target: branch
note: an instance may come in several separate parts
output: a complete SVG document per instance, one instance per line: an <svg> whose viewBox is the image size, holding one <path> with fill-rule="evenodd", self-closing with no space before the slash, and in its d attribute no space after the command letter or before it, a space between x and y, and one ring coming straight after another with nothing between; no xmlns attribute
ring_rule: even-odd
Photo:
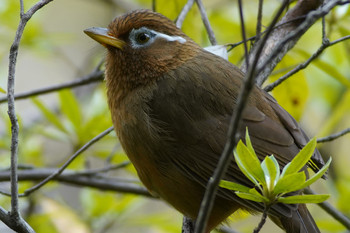
<svg viewBox="0 0 350 233"><path fill-rule="evenodd" d="M62 173L80 154L86 150L92 145L111 132L115 128L111 127L109 128L92 139L87 143L83 146L66 161L58 170L51 174L38 184L26 190L22 196L27 196L31 194L33 192L37 190L50 181Z"/></svg>
<svg viewBox="0 0 350 233"><path fill-rule="evenodd" d="M325 49L329 47L345 40L350 39L350 35L346 36L345 36L332 42L327 41L329 40L324 40L323 39L322 44L316 52L307 60L303 63L300 64L283 76L274 82L268 85L263 89L268 92L272 91L275 87L279 85L284 81L293 75L301 70L305 69L311 62L320 56Z"/></svg>
<svg viewBox="0 0 350 233"><path fill-rule="evenodd" d="M212 45L217 45L217 41L216 40L215 35L210 25L210 23L206 12L203 4L201 0L196 0L196 2L200 11L202 20L204 24L209 37L209 39Z"/></svg>
<svg viewBox="0 0 350 233"><path fill-rule="evenodd" d="M194 3L195 0L188 0L188 1L183 8L178 17L176 21L176 23L175 23L178 28L181 28L185 18L191 8Z"/></svg>
<svg viewBox="0 0 350 233"><path fill-rule="evenodd" d="M259 0L258 11L257 19L256 32L256 42L259 41L259 40L261 36L262 18L263 8L263 0Z"/></svg>
<svg viewBox="0 0 350 233"><path fill-rule="evenodd" d="M266 221L269 208L271 207L265 204L266 205L262 216L260 221L258 225L254 230L253 233L259 233L261 230Z"/></svg>
<svg viewBox="0 0 350 233"><path fill-rule="evenodd" d="M23 219L20 215L18 201L18 188L17 173L18 151L18 135L19 127L15 109L15 99L14 95L15 85L15 74L17 58L20 43L25 27L27 23L34 14L34 13L47 4L53 0L42 0L38 2L24 14L24 7L23 0L20 0L20 21L18 26L13 44L11 46L9 56L9 63L8 80L7 89L8 109L8 113L11 123L11 192L11 212L8 214L1 209L2 214L1 219L11 228L16 231L21 232L35 232Z"/></svg>
<svg viewBox="0 0 350 233"><path fill-rule="evenodd" d="M350 133L350 128L346 128L348 129L345 129L337 133L321 138L319 138L317 139L317 143L322 143L332 141L348 133Z"/></svg>
<svg viewBox="0 0 350 233"><path fill-rule="evenodd" d="M26 92L19 93L14 95L15 100L19 100L24 99L38 95L46 94L68 88L72 88L92 83L97 82L103 81L104 76L104 72L98 69L95 69L94 71L87 75L82 77L75 80L60 84L50 86ZM0 98L0 103L6 102L9 99L6 97L2 97L4 98Z"/></svg>
<svg viewBox="0 0 350 233"><path fill-rule="evenodd" d="M350 230L350 219L343 214L330 204L330 203L326 201L324 202L316 204L318 205L325 211L330 215L344 226L349 230ZM309 188L305 188L304 191L304 193L309 194L314 194L312 195L318 194Z"/></svg>
<svg viewBox="0 0 350 233"><path fill-rule="evenodd" d="M275 47L269 54L265 54L265 58L260 62L259 67L257 80L258 85L261 85L267 78L273 69L276 65L282 58L297 42L302 35L320 18L326 15L335 7L338 5L348 4L348 1L334 0L330 1L321 8L317 10L312 11L308 13L305 20L297 26L294 30L290 31L289 30L287 34L283 34L284 37L280 37L275 43L268 46L269 47ZM307 7L300 11L303 12ZM296 6L302 2L298 2ZM298 22L297 20L293 22Z"/></svg>
<svg viewBox="0 0 350 233"><path fill-rule="evenodd" d="M258 48L255 59L252 62L246 75L241 92L239 94L236 108L235 108L231 118L228 133L227 141L224 148L217 166L212 177L209 179L204 197L202 201L197 220L196 225L196 233L201 233L205 232L206 226L207 221L213 205L213 201L217 191L219 183L228 168L229 162L232 158L232 153L233 149L237 142L239 137L236 133L239 126L241 116L250 92L254 85L255 70L261 53L267 39L271 33L278 19L282 13L284 9L288 3L288 0L284 0L284 1L273 20L268 28L264 37L260 41L257 46Z"/></svg>
<svg viewBox="0 0 350 233"><path fill-rule="evenodd" d="M63 173L52 178L52 180L58 181L63 183L85 187L90 187L99 189L104 190L141 195L148 197L152 197L152 195L148 192L146 188L136 184L119 180L114 178L110 178L103 176L98 176L84 174L86 171L79 172L66 169ZM53 169L45 168L41 169L31 169L18 171L18 181L39 181L46 178L56 172L57 169ZM0 171L0 182L9 181L9 177L10 171Z"/></svg>
<svg viewBox="0 0 350 233"><path fill-rule="evenodd" d="M238 1L239 5L239 10L240 20L241 30L242 38L244 43L245 59L245 64L248 69L249 67L249 57L247 43L245 27L243 11L242 6L242 0L240 0Z"/></svg>
<svg viewBox="0 0 350 233"><path fill-rule="evenodd" d="M298 20L293 20L294 19L305 15L311 11L315 9L321 4L322 0L301 0L296 4L294 8L290 9L286 14L280 21L279 24L282 24L288 21L292 20L292 21L283 27L279 27L272 33L263 49L260 60L257 67L262 67L262 62L267 60L267 57L271 54L273 49L279 44L283 44L283 48L279 49L277 56L271 62L267 63L269 67L265 67L265 70L258 75L257 80L258 85L260 86L273 69L286 53L290 49L293 47L303 33L298 37L293 40L287 41L288 43L284 44L280 43L281 39L285 37L292 31L300 25L302 19ZM254 46L251 52L249 60L255 59L257 52L257 46ZM248 69L243 63L242 70L245 71ZM306 26L304 32L312 25Z"/></svg>

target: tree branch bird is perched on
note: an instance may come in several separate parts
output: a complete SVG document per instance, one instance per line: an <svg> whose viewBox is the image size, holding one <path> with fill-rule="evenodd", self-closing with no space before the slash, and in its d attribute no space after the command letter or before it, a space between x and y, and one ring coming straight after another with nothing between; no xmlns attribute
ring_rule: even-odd
<svg viewBox="0 0 350 233"><path fill-rule="evenodd" d="M84 32L107 48L106 66L106 79L108 102L115 129L123 148L135 167L142 182L152 194L159 196L186 216L196 219L208 180L213 173L225 144L230 118L237 101L237 97L242 85L244 74L233 64L203 49L176 27L172 21L160 14L147 10L137 10L118 17L111 22L108 28L90 28ZM299 151L307 142L308 138L293 118L268 94L258 87L254 87L244 110L239 135L244 135L247 126L254 147L260 159L272 154L276 157L281 167L290 162ZM275 204L268 213L272 220L288 232L320 232L304 204L297 205ZM207 233L239 208L253 213L261 211L265 208L262 204L238 198L233 191L220 188L208 222ZM251 187L255 186L242 173L233 160L224 178ZM312 156L313 169L318 170L324 163L317 149Z"/></svg>

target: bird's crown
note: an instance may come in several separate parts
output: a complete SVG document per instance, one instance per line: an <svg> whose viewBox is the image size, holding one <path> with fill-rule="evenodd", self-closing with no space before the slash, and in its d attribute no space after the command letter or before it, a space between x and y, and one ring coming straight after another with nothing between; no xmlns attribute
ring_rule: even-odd
<svg viewBox="0 0 350 233"><path fill-rule="evenodd" d="M108 26L109 34L114 36L118 38L124 38L128 36L133 30L142 28L146 28L155 32L161 33L167 35L171 37L174 36L187 37L181 30L177 28L173 22L169 19L161 14L149 10L144 9L140 10L136 10L115 18Z"/></svg>

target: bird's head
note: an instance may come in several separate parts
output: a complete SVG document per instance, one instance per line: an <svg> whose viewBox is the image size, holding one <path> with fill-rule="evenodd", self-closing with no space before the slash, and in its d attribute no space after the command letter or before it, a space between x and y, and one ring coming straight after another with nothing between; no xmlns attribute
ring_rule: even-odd
<svg viewBox="0 0 350 233"><path fill-rule="evenodd" d="M100 43L107 48L106 69L106 73L107 79L116 79L127 84L124 88L134 88L138 86L161 77L171 69L176 69L189 59L195 56L200 51L200 47L178 28L177 28L173 22L161 14L153 12L149 10L136 10L118 17L113 20L107 28L90 28L83 31L90 37Z"/></svg>

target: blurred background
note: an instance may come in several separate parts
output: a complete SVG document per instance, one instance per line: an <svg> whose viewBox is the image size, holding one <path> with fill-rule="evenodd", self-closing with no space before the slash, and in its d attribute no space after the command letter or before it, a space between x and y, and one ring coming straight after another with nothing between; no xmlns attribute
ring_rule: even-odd
<svg viewBox="0 0 350 233"><path fill-rule="evenodd" d="M16 70L16 93L34 90L78 79L92 72L101 62L104 55L104 48L84 34L83 30L92 26L106 27L113 18L131 10L142 8L152 9L152 0L56 0L37 12L29 22L25 30L20 46ZM28 222L37 232L94 233L110 232L177 233L181 231L182 216L162 201L132 194L124 194L55 182L51 182L27 197L20 200L23 215ZM43 168L58 168L78 149L91 139L112 125L106 99L104 83L101 81L79 87L16 101L16 110L20 125L19 148L19 162L22 168L28 169ZM271 92L278 102L298 120L309 136L323 137L350 127L350 44L349 40L329 48L305 70L299 72ZM333 160L329 174L330 179L318 181L312 188L318 192L331 194L330 203L350 217L350 133L334 141L317 145L326 161L331 156ZM241 41L240 24L237 5L237 1L223 0L203 0L208 16L219 44L235 43ZM99 168L128 161L119 144L115 134L111 133L81 155L68 167L69 171ZM13 41L19 20L19 1L0 0L0 88L7 90L8 58L9 49ZM322 42L322 28L320 20L309 30L279 64L267 82L272 82L311 56L318 49ZM331 41L350 34L350 5L335 8L326 18L326 32ZM10 125L7 113L7 103L0 103L0 170L7 171L10 163ZM195 4L184 21L183 31L203 47L211 45ZM310 210L322 232L345 232L345 228L316 205L309 205ZM227 224L239 232L252 232L261 217L240 212L233 215ZM155 0L155 9L174 21L187 1L183 0ZM258 0L244 0L244 14L248 38L255 35ZM112 178L139 184L138 178L131 164L121 169L108 171L105 175ZM264 0L263 27L268 24L281 1L275 0ZM238 46L229 52L229 60L238 66L242 65L244 52L243 46ZM269 221L261 232L283 232ZM0 206L10 210L10 197L0 196ZM32 186L36 182L26 181L20 183L20 193ZM1 179L0 190L9 191L9 183ZM0 222L0 232L14 232ZM37 1L28 0L24 3L26 11ZM0 98L7 95L0 92Z"/></svg>

